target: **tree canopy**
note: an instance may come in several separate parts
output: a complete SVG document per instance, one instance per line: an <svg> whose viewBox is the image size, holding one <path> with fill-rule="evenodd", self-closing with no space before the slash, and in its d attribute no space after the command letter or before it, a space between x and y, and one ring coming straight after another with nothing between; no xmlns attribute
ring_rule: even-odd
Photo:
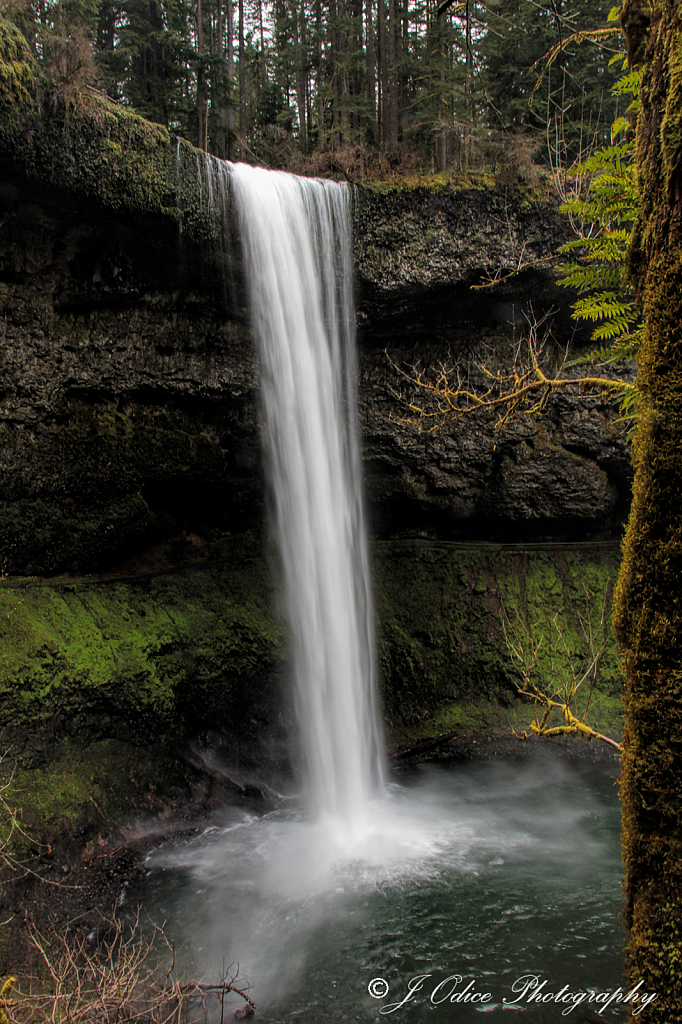
<svg viewBox="0 0 682 1024"><path fill-rule="evenodd" d="M568 163L587 155L591 142L604 143L618 103L611 90L617 76L608 59L619 44L617 37L604 37L598 46L581 44L580 33L606 23L609 4L601 0L330 0L98 0L5 0L5 11L19 26L56 85L68 95L84 87L100 88L113 98L215 155L285 165L293 153L308 159L314 172L316 153L370 155L386 170L399 167L425 172L493 164L512 150ZM550 67L542 65L546 53L554 53Z"/></svg>

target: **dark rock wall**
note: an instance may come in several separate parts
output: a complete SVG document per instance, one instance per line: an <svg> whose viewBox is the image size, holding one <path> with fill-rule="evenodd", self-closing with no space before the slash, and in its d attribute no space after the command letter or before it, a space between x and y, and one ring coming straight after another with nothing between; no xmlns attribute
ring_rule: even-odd
<svg viewBox="0 0 682 1024"><path fill-rule="evenodd" d="M96 204L7 175L0 193L0 295L3 393L0 399L0 525L4 571L38 573L102 569L144 546L189 533L210 539L227 531L261 530L263 495L257 420L257 375L238 282L226 291L212 246L202 248L161 217L108 212ZM437 365L449 358L475 375L477 363L507 367L527 318L542 319L560 298L564 308L554 320L552 346L559 351L570 335L565 299L547 273L526 274L493 291L471 291L468 285L498 263L512 265L525 231L529 257L553 250L562 228L553 206L490 192L471 191L441 195L360 196L356 210L360 340L360 403L370 516L377 536L484 540L563 539L617 535L628 507L629 461L623 429L613 408L594 398L555 397L543 419L521 417L497 439L489 416L458 420L431 434L404 422L410 401L422 397L392 366Z"/></svg>
<svg viewBox="0 0 682 1024"><path fill-rule="evenodd" d="M262 519L262 489L255 395L256 383L250 339L239 312L226 317L222 293L216 288L212 262L163 221L112 214L63 194L20 189L10 181L0 215L0 334L3 388L0 400L0 559L6 571L38 574L102 568L144 546L184 533L245 530Z"/></svg>
<svg viewBox="0 0 682 1024"><path fill-rule="evenodd" d="M409 405L416 404L433 414L438 406L395 367L414 377L414 370L450 366L451 376L479 386L486 383L482 368L504 374L528 357L524 339L532 328L550 363L558 372L569 344L579 351L589 340L570 317L570 294L558 287L547 261L565 238L565 226L553 202L498 189L439 192L395 190L382 194L363 194L358 198L356 254L359 300L361 401L368 496L379 536L420 536L476 540L577 539L618 535L628 512L631 472L625 429L614 403L566 392L552 397L542 417L519 415L499 435L495 430L496 415L483 414L452 420L430 433L438 418L416 422ZM479 286L498 274L504 279L493 288ZM523 272L508 277L509 270L531 263Z"/></svg>

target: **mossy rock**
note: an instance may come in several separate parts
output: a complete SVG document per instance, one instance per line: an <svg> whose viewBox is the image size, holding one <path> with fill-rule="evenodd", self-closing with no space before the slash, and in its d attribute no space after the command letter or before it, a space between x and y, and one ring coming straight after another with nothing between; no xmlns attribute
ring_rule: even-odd
<svg viewBox="0 0 682 1024"><path fill-rule="evenodd" d="M274 717L277 700L273 686L285 656L284 629L271 614L269 586L259 563L244 563L238 566L213 565L165 573L134 583L73 581L46 583L38 580L6 581L0 591L3 649L0 659L0 727L5 743L12 743L24 761L41 764L47 760L63 735L81 743L104 737L120 737L140 743L183 736L238 720L267 722Z"/></svg>
<svg viewBox="0 0 682 1024"><path fill-rule="evenodd" d="M60 95L46 80L19 29L8 19L0 16L0 159L29 178L97 200L104 207L167 216L196 238L217 239L221 231L209 209L203 154L184 140L171 137L166 127L149 121L108 99L105 95L86 86L73 96Z"/></svg>
<svg viewBox="0 0 682 1024"><path fill-rule="evenodd" d="M603 644L596 683L590 694L590 723L601 731L620 733L622 677L618 650L609 627L610 598L621 558L617 547L544 550L506 549L492 545L407 543L377 545L374 563L379 639L379 661L383 684L385 715L390 735L400 744L451 731L528 728L534 710L515 696L521 676L510 654L509 643L521 643L536 650L534 677L540 687L552 691L571 676L572 667L584 659L590 647L585 633L603 626L599 645ZM589 698L584 686L577 704L581 709Z"/></svg>

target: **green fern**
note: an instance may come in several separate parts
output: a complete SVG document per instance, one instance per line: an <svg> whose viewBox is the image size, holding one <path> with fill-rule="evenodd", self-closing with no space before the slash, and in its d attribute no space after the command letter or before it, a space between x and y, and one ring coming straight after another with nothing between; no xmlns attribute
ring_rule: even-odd
<svg viewBox="0 0 682 1024"><path fill-rule="evenodd" d="M613 363L635 358L642 334L642 321L627 274L626 260L633 229L639 210L639 201L634 174L634 144L629 120L621 115L612 125L611 142L576 167L576 175L588 183L585 194L572 198L562 207L581 227L579 236L562 246L558 252L569 258L561 267L560 285L573 288L582 296L573 304L572 318L581 321L590 321L596 325L590 337L599 346L573 362ZM636 113L641 72L628 71L624 60L625 72L614 89L617 94L634 96L627 113ZM636 420L638 393L634 384L626 393L621 405L621 419ZM615 7L611 13L616 17L619 9Z"/></svg>
<svg viewBox="0 0 682 1024"><path fill-rule="evenodd" d="M579 237L568 242L559 249L561 254L574 257L563 265L560 283L588 296L575 301L572 316L576 319L600 322L591 335L594 341L599 341L629 338L636 333L640 318L627 277L626 259L634 222L638 212L638 198L634 174L633 157L634 143L626 137L624 141L606 146L576 167L576 176L589 180L586 194L570 200L561 208L582 225ZM619 81L616 92L633 94L639 84L640 73L630 71ZM627 118L619 117L612 126L612 140L631 129Z"/></svg>

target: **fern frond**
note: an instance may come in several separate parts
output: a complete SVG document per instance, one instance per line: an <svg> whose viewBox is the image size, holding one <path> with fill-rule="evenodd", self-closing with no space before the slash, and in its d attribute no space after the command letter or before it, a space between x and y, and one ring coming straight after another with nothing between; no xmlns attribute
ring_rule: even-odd
<svg viewBox="0 0 682 1024"><path fill-rule="evenodd" d="M615 342L605 347L593 349L568 362L567 366L575 366L583 364L588 364L610 365L626 361L635 361L642 337L643 329L641 325L632 331L619 337Z"/></svg>
<svg viewBox="0 0 682 1024"><path fill-rule="evenodd" d="M633 322L637 319L639 312L633 302L623 300L612 292L600 292L576 301L572 315L576 319L589 319L593 321L616 319L622 319L628 322Z"/></svg>
<svg viewBox="0 0 682 1024"><path fill-rule="evenodd" d="M624 266L600 265L580 265L572 264L565 267L567 272L557 281L562 287L571 287L581 293L598 289L602 291L613 291L622 287L625 270Z"/></svg>
<svg viewBox="0 0 682 1024"><path fill-rule="evenodd" d="M629 321L624 317L615 315L598 327L592 332L591 339L594 341L611 341L621 336L627 332L629 327Z"/></svg>
<svg viewBox="0 0 682 1024"><path fill-rule="evenodd" d="M642 69L629 71L617 81L612 90L615 94L620 95L631 94L634 98L638 95L642 77Z"/></svg>
<svg viewBox="0 0 682 1024"><path fill-rule="evenodd" d="M579 236L562 246L558 252L571 259L561 267L560 285L573 288L585 296L575 301L572 314L573 319L591 321L595 326L591 338L601 346L583 357L577 362L613 362L634 357L642 336L641 315L634 302L626 271L626 261L633 228L641 208L634 175L634 142L627 135L631 126L627 117L618 117L611 127L611 144L604 147L575 167L576 176L587 180L587 188L562 206L562 211L569 213L578 227ZM641 72L626 71L613 91L618 94L636 96L641 80ZM617 19L619 8L613 8L609 16L610 20ZM627 112L636 109L637 100L633 99Z"/></svg>
<svg viewBox="0 0 682 1024"><path fill-rule="evenodd" d="M631 125L629 120L621 115L614 121L611 127L611 136L612 140L619 134L630 129Z"/></svg>

